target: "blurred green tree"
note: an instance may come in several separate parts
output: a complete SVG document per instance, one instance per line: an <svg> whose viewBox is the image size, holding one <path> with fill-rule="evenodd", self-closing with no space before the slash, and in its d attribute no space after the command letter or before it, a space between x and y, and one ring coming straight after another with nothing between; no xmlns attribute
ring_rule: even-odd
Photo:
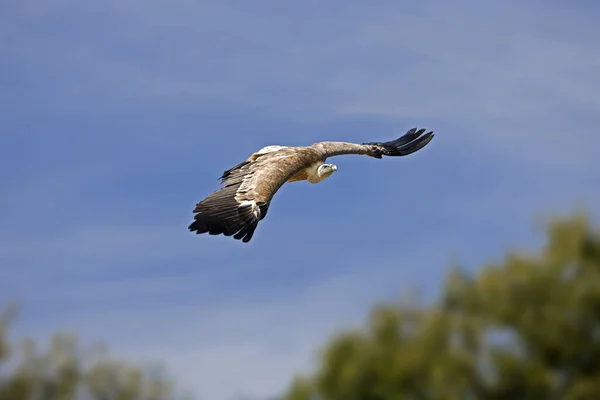
<svg viewBox="0 0 600 400"><path fill-rule="evenodd" d="M567 218L551 220L548 225L546 244L538 254L530 255L510 252L501 263L485 265L472 275L460 268L453 269L447 277L443 292L438 300L429 306L408 301L374 306L367 328L339 333L326 345L315 373L309 376L296 376L284 398L288 400L371 400L546 399L575 400L600 399L600 235L585 214L575 214Z"/></svg>
<svg viewBox="0 0 600 400"><path fill-rule="evenodd" d="M8 326L14 315L15 307L9 305L0 317L0 400L77 400L81 399L98 400L170 400L176 398L172 382L160 373L113 359L103 346L93 346L88 349L81 349L75 336L66 334L58 334L53 337L48 349L39 349L32 340L24 340L18 345L10 345L8 341Z"/></svg>

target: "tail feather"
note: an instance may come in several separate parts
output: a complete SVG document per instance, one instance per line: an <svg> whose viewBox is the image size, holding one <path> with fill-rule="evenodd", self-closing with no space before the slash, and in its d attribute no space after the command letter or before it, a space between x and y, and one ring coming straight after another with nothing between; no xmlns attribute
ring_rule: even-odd
<svg viewBox="0 0 600 400"><path fill-rule="evenodd" d="M388 156L405 156L413 153L424 147L433 139L434 135L432 131L429 132L424 135L423 134L427 129L422 129L412 128L399 138L392 141L384 142L378 142L364 143L366 144L375 145L380 149L380 153L376 155L379 159L382 155Z"/></svg>

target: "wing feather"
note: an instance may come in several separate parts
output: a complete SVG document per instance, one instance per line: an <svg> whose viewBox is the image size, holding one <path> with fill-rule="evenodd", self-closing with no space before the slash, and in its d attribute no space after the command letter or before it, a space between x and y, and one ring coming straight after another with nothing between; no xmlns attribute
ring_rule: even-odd
<svg viewBox="0 0 600 400"><path fill-rule="evenodd" d="M320 153L309 147L282 147L277 150L259 154L255 153L245 161L224 172L220 178L223 187L208 196L196 205L193 211L195 216L188 229L198 234L207 233L214 235L222 234L246 242L250 241L258 224L267 214L271 200L280 187L294 174L320 158Z"/></svg>
<svg viewBox="0 0 600 400"><path fill-rule="evenodd" d="M376 158L382 158L382 156L405 156L413 153L424 147L433 139L434 135L432 131L425 133L425 129L412 128L399 138L395 140L386 142L374 142L358 144L359 143L339 142L320 142L313 145L321 151L326 158L336 156L348 154L356 154L367 155Z"/></svg>

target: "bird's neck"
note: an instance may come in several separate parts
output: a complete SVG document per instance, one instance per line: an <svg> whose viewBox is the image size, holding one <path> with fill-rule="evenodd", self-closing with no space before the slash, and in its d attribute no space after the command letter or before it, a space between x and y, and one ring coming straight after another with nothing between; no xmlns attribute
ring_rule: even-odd
<svg viewBox="0 0 600 400"><path fill-rule="evenodd" d="M311 183L311 184L315 184L320 182L327 178L327 176L319 176L318 172L318 168L324 163L320 162L319 162L312 165L306 169L307 173L307 181Z"/></svg>

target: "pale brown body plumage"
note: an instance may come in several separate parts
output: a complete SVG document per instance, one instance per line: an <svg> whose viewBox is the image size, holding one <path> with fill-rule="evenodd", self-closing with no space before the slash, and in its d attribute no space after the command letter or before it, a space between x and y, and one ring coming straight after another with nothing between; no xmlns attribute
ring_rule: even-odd
<svg viewBox="0 0 600 400"><path fill-rule="evenodd" d="M221 180L223 187L196 204L194 221L188 229L197 233L222 234L247 242L251 240L259 221L266 216L271 201L276 192L287 182L308 181L315 184L327 176L318 176L318 168L330 157L347 154L359 154L377 158L384 156L402 156L410 154L424 147L433 137L432 131L422 136L426 130L413 128L400 138L393 141L380 143L319 142L309 146L268 146L252 154L248 159L223 173Z"/></svg>

